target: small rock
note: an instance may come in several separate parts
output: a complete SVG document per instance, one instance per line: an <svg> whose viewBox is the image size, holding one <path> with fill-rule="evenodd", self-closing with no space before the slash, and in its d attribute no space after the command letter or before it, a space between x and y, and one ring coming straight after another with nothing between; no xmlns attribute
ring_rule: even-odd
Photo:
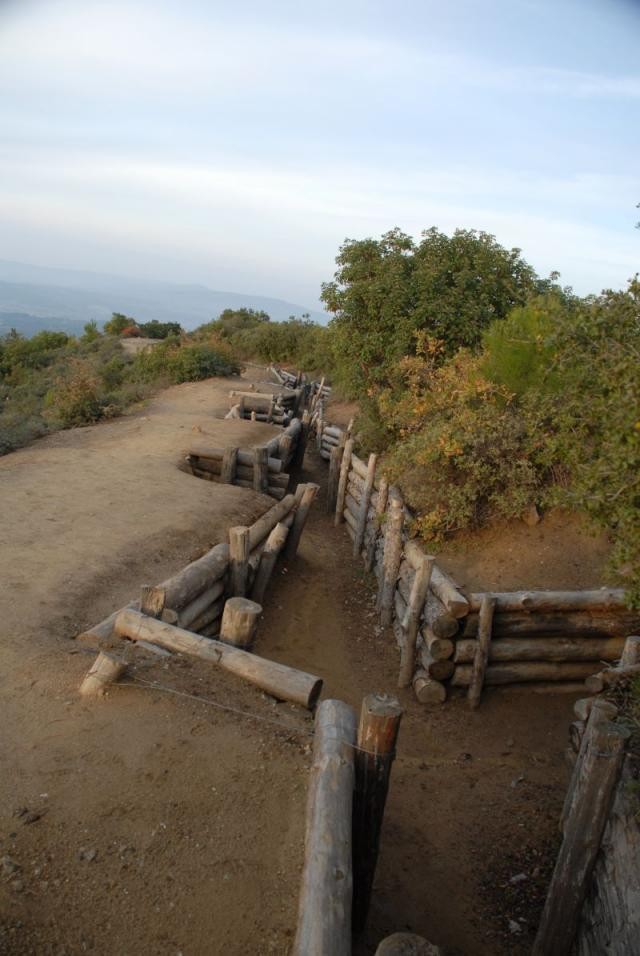
<svg viewBox="0 0 640 956"><path fill-rule="evenodd" d="M519 934L522 932L522 928L519 923L509 918L508 923L509 931L513 934Z"/></svg>
<svg viewBox="0 0 640 956"><path fill-rule="evenodd" d="M510 884L515 885L525 881L528 879L527 875L524 873L520 873L513 876L510 880Z"/></svg>
<svg viewBox="0 0 640 956"><path fill-rule="evenodd" d="M80 848L79 854L79 858L87 862L92 862L96 860L97 856L97 850L94 848Z"/></svg>
<svg viewBox="0 0 640 956"><path fill-rule="evenodd" d="M3 856L0 863L2 870L4 876L9 876L17 872L21 868L19 863L18 863L8 856Z"/></svg>
<svg viewBox="0 0 640 956"><path fill-rule="evenodd" d="M523 522L530 527L534 527L540 522L541 518L540 514L535 504L531 504L525 511L522 516Z"/></svg>
<svg viewBox="0 0 640 956"><path fill-rule="evenodd" d="M524 775L520 774L518 777L511 781L511 785L510 783L511 788L515 789L520 783L524 781Z"/></svg>
<svg viewBox="0 0 640 956"><path fill-rule="evenodd" d="M24 885L22 881L18 880L14 880L11 884L11 888L18 893L24 891Z"/></svg>

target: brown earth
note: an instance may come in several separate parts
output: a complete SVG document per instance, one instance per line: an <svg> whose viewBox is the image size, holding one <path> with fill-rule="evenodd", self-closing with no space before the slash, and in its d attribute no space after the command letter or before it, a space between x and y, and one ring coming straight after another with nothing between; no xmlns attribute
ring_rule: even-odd
<svg viewBox="0 0 640 956"><path fill-rule="evenodd" d="M193 435L248 445L274 433L270 426L216 420L228 406L227 392L238 380L215 380L172 388L158 396L145 411L111 424L60 433L0 460L3 605L0 656L2 708L0 803L0 855L10 858L0 869L0 954L163 954L287 954L293 933L303 847L304 814L312 718L200 663L140 655L129 681L98 702L79 700L76 690L93 656L68 638L134 597L141 583L161 580L225 535L228 526L251 521L272 502L245 490L199 481L176 468ZM401 691L405 711L394 769L368 932L357 951L370 954L384 934L408 928L467 956L525 952L546 877L566 778L562 758L572 701L503 692L490 694L473 715L459 699L429 713ZM372 689L394 692L398 661L393 638L376 627L371 584L351 559L350 539L327 518L321 498L307 527L295 567L280 569L261 625L257 652L323 675L326 695L343 697L355 707ZM450 567L474 587L495 579L510 587L508 548L499 534L490 571L486 540L449 556ZM521 586L547 582L531 580L553 524L542 522L526 549L515 539ZM590 584L604 555L585 537L576 553ZM325 464L311 451L300 480L326 478ZM565 553L557 559L558 586L578 583ZM522 918L520 934L510 933L508 919ZM561 547L566 535L558 533L551 551Z"/></svg>

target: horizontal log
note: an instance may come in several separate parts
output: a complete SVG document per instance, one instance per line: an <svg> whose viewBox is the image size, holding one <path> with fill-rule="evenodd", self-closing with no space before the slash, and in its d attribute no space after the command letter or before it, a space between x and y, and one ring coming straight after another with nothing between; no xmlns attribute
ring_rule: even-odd
<svg viewBox="0 0 640 956"><path fill-rule="evenodd" d="M345 521L348 526L355 534L357 527L357 520L355 516L349 508L350 507L345 507L344 511L344 515Z"/></svg>
<svg viewBox="0 0 640 956"><path fill-rule="evenodd" d="M191 624L214 602L223 595L225 586L224 579L220 578L214 585L206 589L191 602L179 610L177 623L179 627L189 629Z"/></svg>
<svg viewBox="0 0 640 956"><path fill-rule="evenodd" d="M359 508L358 503L355 499L351 494L347 493L345 497L345 506L351 513L353 517L357 519L358 513Z"/></svg>
<svg viewBox="0 0 640 956"><path fill-rule="evenodd" d="M492 638L488 660L503 661L615 661L620 657L624 643L624 638L597 638L567 637L561 635L539 638ZM477 641L472 639L463 639L456 642L454 660L458 663L473 663Z"/></svg>
<svg viewBox="0 0 640 956"><path fill-rule="evenodd" d="M495 614L492 633L495 637L542 634L547 633L554 635L580 635L584 637L597 637L605 635L618 636L627 636L640 630L640 616L638 612L622 610L617 612L597 612L587 610L566 612L504 612ZM461 637L475 637L477 631L478 615L474 611L463 621Z"/></svg>
<svg viewBox="0 0 640 956"><path fill-rule="evenodd" d="M269 477L268 482L270 486L282 488L287 488L290 479L290 475L284 471L279 473L269 473ZM254 468L250 466L237 465L236 470L236 474L237 478L253 482L254 474Z"/></svg>
<svg viewBox="0 0 640 956"><path fill-rule="evenodd" d="M328 451L324 449L320 449L319 453L322 458L326 460L330 460L331 455Z"/></svg>
<svg viewBox="0 0 640 956"><path fill-rule="evenodd" d="M224 454L224 448L197 443L192 443L189 447L189 454L198 458L216 460L221 462ZM237 456L237 464L252 467L254 462L253 455L253 450L239 449ZM269 470L275 473L279 473L283 470L282 463L277 457L269 457L268 462ZM277 436L275 439L275 446L277 449ZM267 445L271 447L273 439Z"/></svg>
<svg viewBox="0 0 640 956"><path fill-rule="evenodd" d="M259 687L279 699L288 700L311 709L315 706L322 688L322 680L315 676L260 657L252 653L194 634L189 631L172 626L132 610L124 610L117 617L115 630L118 635L133 640L144 640L157 645L207 660Z"/></svg>
<svg viewBox="0 0 640 956"><path fill-rule="evenodd" d="M466 598L458 589L452 580L439 566L434 564L432 571L430 587L433 592L440 600L444 605L448 612L458 619L466 616L469 612L470 608L469 603Z"/></svg>
<svg viewBox="0 0 640 956"><path fill-rule="evenodd" d="M170 578L158 585L156 590L164 592L164 607L179 610L190 602L203 591L214 584L226 572L229 561L229 548L227 543L219 543L203 556L190 564Z"/></svg>
<svg viewBox="0 0 640 956"><path fill-rule="evenodd" d="M363 479L366 479L367 473L367 464L354 454L352 454L351 461L351 470L355 471L356 475Z"/></svg>
<svg viewBox="0 0 640 956"><path fill-rule="evenodd" d="M269 496L279 500L284 499L286 492L286 488L275 486L270 484L266 490L266 492ZM253 481L239 478L234 481L235 486L243 488L253 489Z"/></svg>
<svg viewBox="0 0 640 956"><path fill-rule="evenodd" d="M322 433L322 443L330 447L336 447L339 445L340 441L339 437L334 436L328 432L326 426Z"/></svg>
<svg viewBox="0 0 640 956"><path fill-rule="evenodd" d="M294 494L289 494L281 501L270 509L250 526L250 550L253 551L259 543L263 541L269 534L276 524L284 519L296 504L296 500Z"/></svg>
<svg viewBox="0 0 640 956"><path fill-rule="evenodd" d="M224 597L220 597L209 605L190 625L188 629L194 632L199 632L210 625L221 617L223 612L225 602Z"/></svg>
<svg viewBox="0 0 640 956"><path fill-rule="evenodd" d="M573 591L535 591L491 592L496 599L496 613L503 611L578 611L582 610L603 611L627 608L625 591L621 589L604 588L595 590ZM469 601L471 610L478 611L484 594L471 594Z"/></svg>
<svg viewBox="0 0 640 956"><path fill-rule="evenodd" d="M585 689L591 694L601 693L609 687L632 680L640 677L640 665L635 664L627 667L606 668L595 674L591 673L585 680Z"/></svg>
<svg viewBox="0 0 640 956"><path fill-rule="evenodd" d="M421 633L422 640L424 644L428 649L433 658L437 660L445 660L453 657L455 644L450 638L437 636L429 626L425 626Z"/></svg>
<svg viewBox="0 0 640 956"><path fill-rule="evenodd" d="M542 681L577 681L586 679L593 671L593 662L549 662L533 661L531 662L516 662L491 664L486 668L484 684L489 685L498 685ZM461 664L456 666L451 682L453 686L465 687L469 685L472 671L472 665Z"/></svg>
<svg viewBox="0 0 640 956"><path fill-rule="evenodd" d="M335 438L340 439L344 431L338 426L325 425L324 430L324 434Z"/></svg>
<svg viewBox="0 0 640 956"><path fill-rule="evenodd" d="M442 703L446 700L446 689L443 684L429 677L424 671L418 670L414 676L413 681L413 687L417 700L421 703L431 705Z"/></svg>

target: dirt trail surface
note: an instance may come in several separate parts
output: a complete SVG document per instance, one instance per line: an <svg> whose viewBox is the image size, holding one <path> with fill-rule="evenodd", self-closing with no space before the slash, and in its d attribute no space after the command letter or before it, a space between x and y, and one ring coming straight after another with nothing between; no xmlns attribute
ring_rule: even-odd
<svg viewBox="0 0 640 956"><path fill-rule="evenodd" d="M270 426L215 420L226 408L231 379L175 387L157 397L144 413L111 424L57 435L0 461L2 612L0 659L2 703L0 814L0 954L194 955L288 953L295 928L312 723L300 709L281 704L200 662L140 655L132 672L137 682L116 686L104 701L78 699L77 688L93 657L68 638L136 596L140 584L160 581L224 536L229 525L251 522L273 502L246 490L199 481L176 468L192 437L250 445L274 434ZM503 692L489 695L475 714L459 699L429 713L408 692L399 693L405 707L368 929L356 952L371 953L383 935L409 928L464 956L525 953L544 889L566 779L562 758L572 701ZM295 568L280 567L260 628L256 652L325 677L325 696L340 696L357 708L371 690L395 692L398 658L392 636L376 626L371 583L352 560L350 540L325 514L322 495L306 527ZM299 480L326 480L326 466L311 450Z"/></svg>

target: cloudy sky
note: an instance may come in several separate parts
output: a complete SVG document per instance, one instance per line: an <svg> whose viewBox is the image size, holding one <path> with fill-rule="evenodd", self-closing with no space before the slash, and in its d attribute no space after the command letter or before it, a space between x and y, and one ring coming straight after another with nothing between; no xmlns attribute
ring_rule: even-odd
<svg viewBox="0 0 640 956"><path fill-rule="evenodd" d="M201 0L0 0L0 259L208 284L214 288L280 296L315 308L321 281L331 278L337 249L345 237L377 236L395 226L417 236L426 226L484 228L508 246L517 245L543 275L556 268L581 294L621 286L640 266L640 232L634 229L640 192L640 0L324 0L320 3Z"/></svg>

